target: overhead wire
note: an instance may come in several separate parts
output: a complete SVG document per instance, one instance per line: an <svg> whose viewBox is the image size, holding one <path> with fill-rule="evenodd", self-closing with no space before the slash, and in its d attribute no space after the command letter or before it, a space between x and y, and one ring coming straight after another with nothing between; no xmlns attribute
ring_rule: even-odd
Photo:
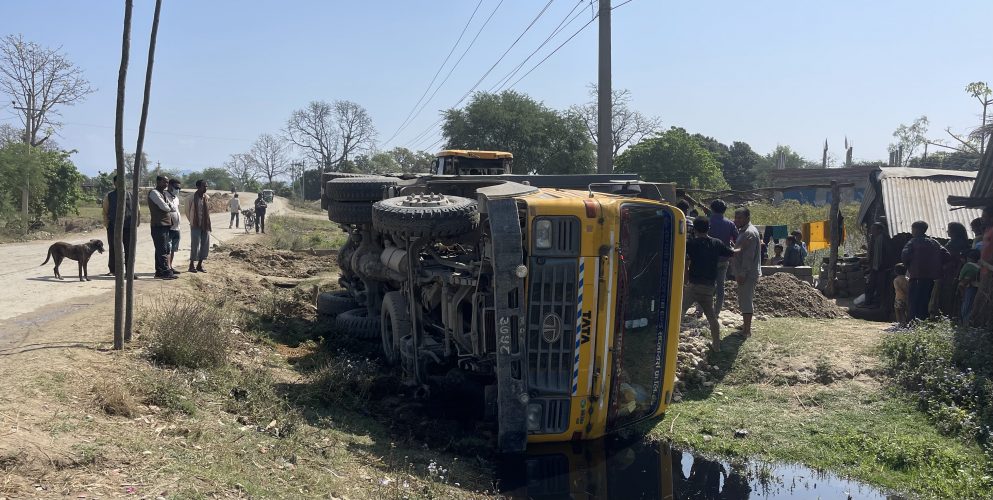
<svg viewBox="0 0 993 500"><path fill-rule="evenodd" d="M472 21L475 17L483 1L479 0L469 19L465 24L460 34L442 63L437 70L426 88L396 131L384 142L388 143L394 139L407 125L416 110L433 86L441 72L447 64L453 54L463 38Z"/></svg>
<svg viewBox="0 0 993 500"><path fill-rule="evenodd" d="M434 98L440 90L449 79L474 44L502 4L505 0L500 0L480 27L473 38L462 53L459 58L449 70L442 82L437 86L431 95L421 106L415 113L411 120L415 119Z"/></svg>
<svg viewBox="0 0 993 500"><path fill-rule="evenodd" d="M584 11L575 12L589 0L580 0L573 8L563 19L543 42L512 70L487 91L491 93L500 91L503 85L511 80L529 60L543 48L556 36L568 26L572 24Z"/></svg>
<svg viewBox="0 0 993 500"><path fill-rule="evenodd" d="M449 109L456 107L464 101L472 92L476 90L485 79L500 63L513 48L544 14L555 0L549 0L514 41L469 90L465 92L459 100L452 106ZM444 119L439 119L407 143L408 148L413 146L413 143L418 142L420 137L430 133L438 123Z"/></svg>

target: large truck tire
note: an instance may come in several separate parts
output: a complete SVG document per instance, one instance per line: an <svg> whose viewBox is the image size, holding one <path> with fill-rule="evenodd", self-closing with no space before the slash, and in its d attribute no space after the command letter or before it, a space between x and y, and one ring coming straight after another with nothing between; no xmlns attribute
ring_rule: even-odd
<svg viewBox="0 0 993 500"><path fill-rule="evenodd" d="M328 292L320 293L317 298L317 306L318 314L325 317L334 318L347 311L357 308L358 304L348 291L339 290L341 291Z"/></svg>
<svg viewBox="0 0 993 500"><path fill-rule="evenodd" d="M360 225L372 223L372 203L368 202L353 202L331 201L328 204L328 219L335 223L342 224Z"/></svg>
<svg viewBox="0 0 993 500"><path fill-rule="evenodd" d="M408 237L447 238L456 237L472 231L478 227L480 218L478 210L478 203L474 200L454 196L434 194L419 194L382 200L373 205L373 226L381 232Z"/></svg>
<svg viewBox="0 0 993 500"><path fill-rule="evenodd" d="M327 183L334 179L343 178L368 177L372 175L368 174L348 173L340 172L323 172L321 179L322 186L321 195L321 210L327 210L330 201L327 192Z"/></svg>
<svg viewBox="0 0 993 500"><path fill-rule="evenodd" d="M381 337L385 361L389 365L396 365L400 359L400 339L411 334L411 324L408 303L400 291L391 291L384 295L381 312Z"/></svg>
<svg viewBox="0 0 993 500"><path fill-rule="evenodd" d="M380 320L379 316L370 316L367 308L355 308L339 314L336 318L335 323L336 330L341 333L347 335L357 338L368 339L374 339L380 337Z"/></svg>
<svg viewBox="0 0 993 500"><path fill-rule="evenodd" d="M397 182L396 178L373 176L366 177L344 177L331 180L325 185L329 203L334 202L373 202L383 200L384 188L395 186Z"/></svg>

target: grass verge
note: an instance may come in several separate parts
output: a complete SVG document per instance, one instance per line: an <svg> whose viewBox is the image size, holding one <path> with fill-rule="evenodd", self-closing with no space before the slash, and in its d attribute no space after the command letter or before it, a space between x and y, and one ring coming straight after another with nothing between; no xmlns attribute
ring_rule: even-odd
<svg viewBox="0 0 993 500"><path fill-rule="evenodd" d="M986 498L991 487L990 464L982 449L972 442L941 434L908 396L891 387L880 358L884 333L872 324L852 320L836 321L788 319L774 319L757 323L753 337L745 341L730 342L715 361L720 367L720 382L712 389L691 392L670 407L666 418L651 431L653 437L672 440L704 453L732 458L749 457L798 463L862 480L885 488L931 498ZM737 429L748 429L747 437L735 438Z"/></svg>
<svg viewBox="0 0 993 500"><path fill-rule="evenodd" d="M313 249L318 250L339 248L347 241L347 235L326 220L293 216L274 216L266 220L266 228L269 235L269 241L274 248L286 250L302 250Z"/></svg>

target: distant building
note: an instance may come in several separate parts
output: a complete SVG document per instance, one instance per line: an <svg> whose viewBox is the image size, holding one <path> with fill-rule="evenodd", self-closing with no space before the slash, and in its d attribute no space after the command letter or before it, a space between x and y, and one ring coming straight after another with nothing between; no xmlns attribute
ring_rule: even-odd
<svg viewBox="0 0 993 500"><path fill-rule="evenodd" d="M774 171L773 180L773 187L789 188L797 186L828 185L835 180L842 184L854 184L854 187L840 188L841 203L856 202L861 202L868 188L870 175L878 167L847 167L845 168L828 168L786 169ZM813 188L801 188L785 189L774 193L774 201L791 200L796 200L802 203L820 206L831 203L831 191L829 187Z"/></svg>

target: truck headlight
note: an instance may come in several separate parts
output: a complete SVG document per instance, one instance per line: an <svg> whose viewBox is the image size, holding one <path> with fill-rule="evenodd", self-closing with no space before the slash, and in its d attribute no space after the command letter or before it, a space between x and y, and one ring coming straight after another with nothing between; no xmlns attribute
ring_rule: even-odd
<svg viewBox="0 0 993 500"><path fill-rule="evenodd" d="M535 247L539 249L549 249L552 245L552 225L551 220L545 219L535 221L534 228L534 235Z"/></svg>
<svg viewBox="0 0 993 500"><path fill-rule="evenodd" d="M542 413L542 405L537 403L532 403L527 405L527 413L526 418L528 431L537 431L541 429Z"/></svg>

